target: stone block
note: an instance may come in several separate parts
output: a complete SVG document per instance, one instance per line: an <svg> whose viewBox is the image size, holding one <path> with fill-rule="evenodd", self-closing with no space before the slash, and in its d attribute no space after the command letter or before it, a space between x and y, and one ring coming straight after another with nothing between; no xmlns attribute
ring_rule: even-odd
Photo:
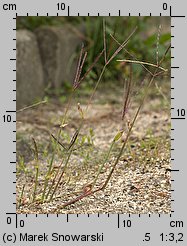
<svg viewBox="0 0 187 246"><path fill-rule="evenodd" d="M47 26L38 28L35 32L37 37L38 42L42 61L44 70L44 80L46 85L50 84L55 88L60 88L64 81L72 83L75 75L76 67L76 51L78 47L81 43L81 38L74 32L72 30L66 23L61 27L55 27Z"/></svg>
<svg viewBox="0 0 187 246"><path fill-rule="evenodd" d="M35 36L32 32L25 30L18 30L16 34L16 52L17 50L16 57L16 79L17 87L16 85L17 91L17 110L27 105L31 104L37 99L44 95L44 74L39 51L37 41Z"/></svg>

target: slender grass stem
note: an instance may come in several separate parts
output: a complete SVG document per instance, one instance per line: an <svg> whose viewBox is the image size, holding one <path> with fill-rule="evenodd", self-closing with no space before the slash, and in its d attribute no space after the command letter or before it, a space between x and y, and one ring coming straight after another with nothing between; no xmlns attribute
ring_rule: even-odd
<svg viewBox="0 0 187 246"><path fill-rule="evenodd" d="M61 132L61 128L60 128L55 145L54 150L50 163L47 174L45 179L44 188L42 196L42 201L44 201L44 198L47 199L49 195L49 192L51 192L52 186L55 184L52 185L47 193L47 195L45 195L47 187L48 187L48 183L53 163L56 150ZM74 142L72 145L67 159L63 170L59 178L52 194L50 198L51 201L52 199L60 181L62 179L64 172L68 165L68 162L73 151ZM106 65L104 65L104 66L97 82L94 88L90 98L87 105L86 112L88 111L88 107L92 100L94 96L98 86L101 80L103 75L106 68ZM66 117L70 107L73 96L73 93L71 93L69 100L68 105L66 109L64 117L61 125L65 124L66 120ZM77 138L81 129L83 124L84 118L82 118L79 128L77 131L77 135L76 138ZM74 90L73 91L74 93Z"/></svg>
<svg viewBox="0 0 187 246"><path fill-rule="evenodd" d="M105 65L107 62L107 57L106 52L107 54L106 40L106 24L104 18L103 21L103 39L104 53Z"/></svg>
<svg viewBox="0 0 187 246"><path fill-rule="evenodd" d="M85 190L84 190L82 194L81 194L75 198L69 201L64 203L61 207L63 207L63 208L71 204L73 204L79 201L88 196L92 195L97 192L101 190L104 190L108 183L122 155L127 143L130 136L135 123L137 119L141 109L148 94L150 86L152 85L155 78L156 77L158 76L157 70L158 70L166 55L170 49L171 45L172 44L170 44L161 60L160 61L146 88L142 99L131 123L125 139L123 144L118 155L110 172L105 182L98 188L94 190L92 189L93 187L92 185L91 189ZM110 146L108 153L111 151L112 147ZM100 170L102 170L103 163L99 169ZM116 139L118 139L118 133L116 136ZM99 171L96 177L98 178L99 174Z"/></svg>
<svg viewBox="0 0 187 246"><path fill-rule="evenodd" d="M36 172L35 177L34 187L33 194L32 202L33 202L35 201L36 193L38 185L39 168L38 157L38 150L36 142L34 138L31 140L33 140L35 153L35 162L36 160L35 168Z"/></svg>
<svg viewBox="0 0 187 246"><path fill-rule="evenodd" d="M60 170L63 164L63 160L62 160L59 167L58 168L56 172L55 177L54 177L52 182L47 193L46 198L47 199L49 195L50 194L52 189L54 185Z"/></svg>
<svg viewBox="0 0 187 246"><path fill-rule="evenodd" d="M57 171L52 183L50 186L49 190L46 196L46 200L47 199L52 189L54 184L55 184L56 179L60 169L63 163L63 159L62 158L60 166L58 167L58 171ZM73 136L67 149L68 152L74 145L78 136L79 132L79 130L76 130ZM67 162L66 162L60 177L59 179L61 180L64 173L68 165L68 162ZM70 157L68 154L69 159L68 157L68 161L69 161L71 155L70 153ZM61 181L56 182L58 183Z"/></svg>
<svg viewBox="0 0 187 246"><path fill-rule="evenodd" d="M92 195L97 192L101 190L104 190L108 183L115 169L116 165L117 165L122 154L130 136L134 125L137 118L147 96L150 85L153 83L155 76L153 76L149 83L147 88L146 93L145 93L141 103L138 108L136 112L133 120L126 137L124 142L121 148L117 158L106 180L103 185L98 188L95 190L90 190L87 192L82 193L82 194L75 198L70 201L67 202L62 205L63 209L64 208L69 205L73 204L78 201L88 196ZM109 153L113 147L112 145L112 143L108 152ZM101 171L103 166L103 164L100 168ZM99 171L97 176L99 176ZM93 186L92 187L93 189Z"/></svg>
<svg viewBox="0 0 187 246"><path fill-rule="evenodd" d="M98 87L104 73L107 66L107 64L104 65L98 80L97 81L96 85L95 86L89 99L87 104L85 112L87 113L89 106L91 103ZM82 121L84 120L83 118Z"/></svg>
<svg viewBox="0 0 187 246"><path fill-rule="evenodd" d="M42 104L48 103L47 102L47 100L46 100L39 102L25 107L20 109L15 112L18 113L31 108L38 106Z"/></svg>
<svg viewBox="0 0 187 246"><path fill-rule="evenodd" d="M38 180L39 172L39 168L38 163L35 168L36 170L35 179L35 183L34 187L33 196L32 202L35 202L36 192L38 185Z"/></svg>
<svg viewBox="0 0 187 246"><path fill-rule="evenodd" d="M22 188L19 200L18 204L18 208L20 208L22 201L25 187L25 183Z"/></svg>
<svg viewBox="0 0 187 246"><path fill-rule="evenodd" d="M133 59L137 61L139 60L133 55L124 47L123 46L123 50ZM140 64L149 74L153 75L153 74L147 67L142 64ZM115 35L110 34L110 35L115 42L119 45L121 45L121 43L113 36Z"/></svg>
<svg viewBox="0 0 187 246"><path fill-rule="evenodd" d="M150 86L152 85L154 80L157 75L157 71L160 67L160 66L169 50L171 46L170 44L168 48L167 48L165 53L160 61L156 67L157 67L146 88L144 95L140 104L136 112L132 122L131 123L130 127L123 144L118 155L114 164L104 184L101 189L104 190L108 183L119 161L121 156L122 155L127 143L130 136L133 128L138 116L141 109L148 94Z"/></svg>
<svg viewBox="0 0 187 246"><path fill-rule="evenodd" d="M61 127L60 128L57 135L57 141L55 143L54 149L52 155L48 169L46 176L45 175L44 187L42 195L42 201L44 201L45 197L46 189L47 189L50 176L54 159L56 152L57 148L61 133L62 129ZM67 114L69 110L73 97L74 93L74 90L72 90L72 91L69 98L67 106L65 111L64 116L61 123L61 126L64 125L66 121Z"/></svg>
<svg viewBox="0 0 187 246"><path fill-rule="evenodd" d="M70 150L67 158L62 172L52 193L50 197L50 201L52 200L55 193L61 180L66 169L67 169L68 163L74 148L73 148L76 141L72 142L74 143L71 143ZM97 82L93 90L89 100L88 101L88 102L86 109L86 113L88 110L88 108L91 102L92 101L98 86L101 80L103 75L106 68L106 65L104 65L104 66ZM81 120L81 121L80 125L76 133L76 138L78 137L81 129L83 125L84 119L83 117ZM50 189L47 194L46 198L46 200L49 194L49 192L51 192L52 187L51 185ZM48 186L48 183L47 184ZM47 186L46 187L47 189Z"/></svg>
<svg viewBox="0 0 187 246"><path fill-rule="evenodd" d="M58 180L52 193L50 197L50 202L52 200L55 193L58 187L61 180L66 169L68 165L68 163L70 159L71 155L73 151L73 148L70 149L70 150L67 158L62 172Z"/></svg>
<svg viewBox="0 0 187 246"><path fill-rule="evenodd" d="M78 63L77 70L73 87L73 89L71 92L66 109L64 115L63 119L61 123L60 129L58 133L54 149L49 166L45 179L44 188L42 195L42 201L44 201L44 199L48 199L47 198L49 194L49 191L45 197L46 189L47 189L51 171L54 160L55 155L59 141L62 128L65 123L67 118L67 114L71 105L75 90L77 89L81 82L91 70L96 63L100 58L103 52L103 51L97 56L95 60L91 66L82 78L80 79L82 68L84 64L87 55L87 51L85 54L82 60L83 53L83 50L84 46L82 45L81 51ZM81 63L81 59L82 61ZM83 119L82 120L83 122ZM73 144L74 146L74 143Z"/></svg>
<svg viewBox="0 0 187 246"><path fill-rule="evenodd" d="M109 64L115 57L128 43L131 37L133 36L137 29L137 27L134 28L134 29L128 37L117 49L110 58L107 62L106 64Z"/></svg>
<svg viewBox="0 0 187 246"><path fill-rule="evenodd" d="M104 159L98 170L97 174L92 184L92 189L94 187L97 181L100 174L101 173L104 166L107 162L109 159L110 155L115 143L115 141L112 141L112 142L108 151L105 158Z"/></svg>
<svg viewBox="0 0 187 246"><path fill-rule="evenodd" d="M137 26L128 37L123 43L123 44L118 47L118 48L113 54L107 62L105 63L96 84L88 101L87 106L85 112L87 113L89 106L90 105L92 101L96 91L102 78L107 66L127 44L131 37L135 32L137 28ZM46 197L45 193L46 195L46 190L48 186L48 182L50 177L52 166L53 163L56 150L58 144L61 131L61 129L60 128L59 132L55 146L55 147L51 160L47 174L45 180L44 188L42 196L42 201L45 201L43 200L48 198L49 192L48 192ZM74 141L70 147L70 150L64 166L64 168L61 174L53 191L51 195L50 199L51 201L56 191L66 169L68 165L68 163L74 148L73 147L76 141ZM77 131L77 135L76 138L78 137L83 124L85 118L83 117L81 121L80 125ZM64 119L61 125L65 124L67 112L68 112L69 108L67 107L65 114ZM79 67L77 71L79 71L77 74L78 78L80 78L80 71L83 69ZM73 95L73 93L72 92L69 102L71 102ZM107 52L105 51L106 47L104 47L104 53ZM83 50L82 52L81 50L81 54L80 56L82 57ZM84 63L84 59L83 57L83 61L82 65ZM76 85L78 82L79 81L76 81ZM76 89L76 87L73 88ZM67 104L70 105L70 104L71 103Z"/></svg>

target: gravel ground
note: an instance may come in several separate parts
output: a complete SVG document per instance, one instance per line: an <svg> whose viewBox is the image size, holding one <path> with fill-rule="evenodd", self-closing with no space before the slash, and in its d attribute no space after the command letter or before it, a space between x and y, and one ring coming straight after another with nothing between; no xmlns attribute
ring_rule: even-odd
<svg viewBox="0 0 187 246"><path fill-rule="evenodd" d="M171 183L170 180L170 172L166 171L169 166L167 160L160 160L152 167L150 166L146 168L139 166L129 167L125 167L124 162L120 162L117 170L113 176L106 189L75 203L62 209L62 205L68 198L67 194L68 190L72 192L71 186L70 188L65 187L65 190L58 192L63 196L63 192L66 200L59 198L50 203L36 204L28 206L26 205L17 210L18 213L64 213L62 214L71 213L81 213L79 214L88 213L88 214L101 213L170 213L171 209L170 192Z"/></svg>
<svg viewBox="0 0 187 246"><path fill-rule="evenodd" d="M91 126L94 133L94 146L91 150L90 160L85 168L84 164L84 154L80 151L75 152L71 160L69 169L63 180L60 184L56 197L52 202L41 203L37 202L33 203L29 203L29 195L34 185L34 180L31 173L26 177L22 171L17 174L17 194L20 194L24 184L26 184L22 203L17 209L17 213L86 213L90 214L101 213L171 213L171 191L170 137L170 115L160 107L160 101L156 99L151 101L142 111L139 117L130 140L128 147L122 156L105 190L100 191L64 208L63 203L69 201L74 198L83 193L84 188L94 177L100 161L100 153L104 152L108 148L109 144L119 128L120 110L118 105L108 105L108 104L92 106L91 112L87 117L86 122L82 130L83 135ZM18 156L24 156L28 168L32 170L34 166L33 155L30 147L31 141L31 137L34 137L37 143L40 143L39 149L50 148L49 139L49 128L54 132L58 131L59 121L59 116L63 114L63 110L58 105L52 104L47 106L43 106L33 110L26 111L18 115L17 134L18 132L17 147ZM98 181L97 186L101 185L106 178L115 159L113 156L105 167ZM39 163L41 172L39 178L39 190L42 190L43 179L47 161L42 154ZM79 121L77 114L71 114L72 119L72 123L67 126L67 132L72 133L76 128ZM119 146L123 143L119 142L113 154L116 155ZM57 156L55 160L55 165L59 166L60 160ZM17 203L19 200L19 196L17 196Z"/></svg>

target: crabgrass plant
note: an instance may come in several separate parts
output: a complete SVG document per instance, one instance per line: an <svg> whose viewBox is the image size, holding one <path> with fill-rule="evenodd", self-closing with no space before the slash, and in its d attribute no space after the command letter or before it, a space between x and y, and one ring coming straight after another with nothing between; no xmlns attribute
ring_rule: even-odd
<svg viewBox="0 0 187 246"><path fill-rule="evenodd" d="M112 141L107 154L106 157L103 162L100 166L97 173L96 177L92 183L84 187L82 194L81 194L75 198L70 201L66 202L61 207L65 207L78 201L101 190L105 189L112 175L115 170L117 165L119 162L120 158L122 155L130 137L134 126L135 124L141 109L148 95L149 91L150 88L154 81L157 76L161 74L158 70L159 70L162 63L165 57L170 49L170 45L165 52L164 56L163 56L153 74L149 80L149 81L145 89L145 91L140 103L132 119L132 120L127 122L128 126L128 130L127 130L125 138L117 156L111 169L106 179L103 183L101 183L99 187L94 189L95 185L102 170L104 166L107 162L110 156L110 154L116 142L121 138L124 133L124 129L120 130L114 137ZM126 103L129 99L130 92L127 92L127 97L125 98L123 110L122 115L122 120L124 120L127 107L128 104Z"/></svg>
<svg viewBox="0 0 187 246"><path fill-rule="evenodd" d="M50 195L50 200L52 200L54 195L63 176L68 166L69 161L74 149L74 146L81 130L84 124L85 115L87 114L90 105L93 100L96 91L103 77L105 71L107 67L110 63L127 44L132 36L135 32L136 28L132 31L125 41L119 46L118 47L114 53L107 59L106 40L106 28L105 21L103 21L103 32L104 48L96 58L94 62L84 75L83 75L81 79L81 72L88 52L84 52L84 46L82 46L79 59L78 61L77 70L74 81L72 90L64 116L62 120L61 127L58 133L55 149L52 156L48 171L46 177L42 197L42 201L47 200ZM63 126L67 124L66 122L67 120L67 115L71 105L72 99L76 90L80 85L80 84L95 65L102 55L104 53L105 62L102 70L89 99L84 113L81 108L82 107L78 107L78 109L81 115L81 122L78 128L75 132L70 142L68 149L67 148L68 155L65 161L63 169L61 173L57 179L57 174L51 185L48 186L55 154L60 138L60 136ZM47 187L48 187L48 191L46 192ZM59 168L57 172L59 172L60 168Z"/></svg>
<svg viewBox="0 0 187 246"><path fill-rule="evenodd" d="M42 193L37 192L39 171L38 151L36 142L33 139L35 154L35 159L36 163L35 168L35 182L31 202L48 202L54 199L65 173L66 173L72 154L76 150L80 132L84 124L86 115L94 98L97 89L103 77L108 65L113 61L122 50L130 55L134 60L117 60L117 62L126 62L131 63L130 75L128 80L125 82L124 99L122 111L122 126L115 135L106 154L98 168L97 172L94 179L83 187L82 192L74 198L62 204L63 208L99 191L105 189L122 155L127 144L141 109L148 95L150 87L153 83L156 77L166 72L167 69L160 67L169 50L170 45L159 62L157 53L157 64L139 61L135 57L131 55L125 47L134 33L137 31L135 27L123 43L119 43L114 36L110 35L111 42L107 51L106 25L104 20L103 23L103 50L98 55L93 63L82 76L82 71L87 55L87 51L85 51L84 45L82 45L78 61L76 74L65 112L61 120L61 124L56 137L51 133L51 138L55 141L55 145L44 180L43 189ZM60 140L61 134L68 122L68 113L71 107L74 96L76 91L82 82L97 63L102 56L104 56L104 64L102 69L89 98L85 110L82 109L80 104L78 104L77 108L80 114L80 123L73 135L68 145L66 147ZM148 73L150 77L147 84L144 89L144 93L134 115L131 120L126 120L126 113L131 102L133 85L132 72L132 67L133 63L140 64ZM123 142L113 164L105 181L98 185L98 180L102 172L105 165L109 160L113 149L122 136L124 136ZM59 145L65 151L66 155L63 156L59 165L54 174L54 161ZM115 41L118 46L112 55L110 54L111 44ZM19 200L19 205L20 207L25 187L24 185ZM153 74L147 67L147 65L155 68Z"/></svg>

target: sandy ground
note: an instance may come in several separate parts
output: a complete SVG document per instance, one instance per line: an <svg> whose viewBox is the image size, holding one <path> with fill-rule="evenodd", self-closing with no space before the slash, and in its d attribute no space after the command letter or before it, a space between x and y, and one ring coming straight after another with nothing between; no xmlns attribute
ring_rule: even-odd
<svg viewBox="0 0 187 246"><path fill-rule="evenodd" d="M43 105L37 108L24 111L17 116L17 172L17 213L129 213L170 213L171 209L170 150L170 116L167 109L166 111L159 98L154 98L145 104L138 118L127 146L105 190L96 192L95 194L88 196L79 201L64 208L63 204L84 193L96 175L99 165L102 163L103 157L109 147L114 136L121 127L121 108L118 103L112 104L102 104L98 103L92 106L86 117L85 123L80 133L81 138L87 135L83 148L79 148L79 144L77 144L77 149L72 154L67 171L64 175L58 187L55 198L50 202L41 203L38 201L31 203L34 186L34 167L35 163L34 159L32 138L34 138L38 146L39 156L39 166L40 172L37 193L39 197L43 190L44 179L54 143L52 144L50 133L57 135L61 118L65 109L59 103L51 103L47 105ZM64 145L68 142L80 123L80 115L74 107L69 116L69 123L64 129L64 134L61 139ZM109 160L105 165L96 185L97 188L103 183L110 171L125 137L126 131L123 137L116 145ZM62 148L59 146L58 154L55 156L54 167L54 173L64 157ZM27 174L22 170L18 171L20 167L20 156L24 157ZM137 107L136 103L132 105L127 117L131 118ZM25 186L23 197L20 204L19 198L24 184ZM92 144L88 141L91 137ZM92 133L92 138L90 135L90 128Z"/></svg>

